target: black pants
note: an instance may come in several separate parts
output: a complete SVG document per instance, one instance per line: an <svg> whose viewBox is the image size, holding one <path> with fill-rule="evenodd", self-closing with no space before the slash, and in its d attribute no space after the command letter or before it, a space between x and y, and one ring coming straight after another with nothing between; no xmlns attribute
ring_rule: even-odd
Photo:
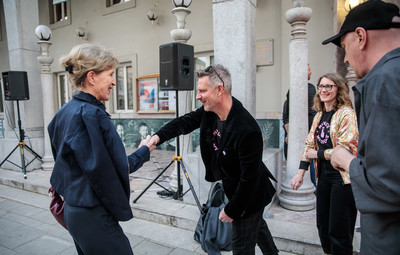
<svg viewBox="0 0 400 255"><path fill-rule="evenodd" d="M232 223L232 227L233 231L232 238L233 255L255 255L255 249L256 243L261 248L262 254L267 255L273 255L278 254L278 250L276 247L271 234L268 228L267 224L263 218L263 209L245 218L235 219Z"/></svg>
<svg viewBox="0 0 400 255"><path fill-rule="evenodd" d="M322 247L325 253L335 255L340 254L342 255L347 254L352 255L353 253L352 243L357 212L351 186L350 184L344 185L339 172L335 174L330 174L326 175L322 174L318 181L317 190L317 226Z"/></svg>
<svg viewBox="0 0 400 255"><path fill-rule="evenodd" d="M64 216L67 227L74 240L77 251L79 255L107 255L111 254L126 255L133 255L132 249L128 240L118 222L103 206L98 206L93 208L73 207L65 203L64 208Z"/></svg>

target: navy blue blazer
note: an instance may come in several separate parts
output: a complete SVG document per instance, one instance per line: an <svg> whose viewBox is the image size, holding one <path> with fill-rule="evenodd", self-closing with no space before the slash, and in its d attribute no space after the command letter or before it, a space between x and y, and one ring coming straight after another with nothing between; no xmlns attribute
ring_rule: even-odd
<svg viewBox="0 0 400 255"><path fill-rule="evenodd" d="M187 134L200 127L200 146L201 154L206 170L205 180L212 182L222 179L225 193L229 199L229 203L225 206L225 211L228 216L234 219L247 216L264 208L271 200L275 192L275 190L269 178L275 180L273 176L262 161L263 146L262 133L256 121L237 99L233 98L233 104L230 112L224 124L218 152L215 152L213 145L213 132L215 129L218 117L214 112L209 112L205 111L203 106L198 109L173 120L165 125L156 133L160 139L160 144L172 138L182 134Z"/></svg>
<svg viewBox="0 0 400 255"><path fill-rule="evenodd" d="M75 93L73 98L60 109L49 124L48 128L55 164L50 180L51 184L57 192L64 197L66 203L72 206L81 207L94 207L102 204L118 221L126 221L133 217L129 201L130 193L129 174L140 168L151 157L147 146L142 147L127 157L122 141L112 123L104 105L93 96L84 92Z"/></svg>

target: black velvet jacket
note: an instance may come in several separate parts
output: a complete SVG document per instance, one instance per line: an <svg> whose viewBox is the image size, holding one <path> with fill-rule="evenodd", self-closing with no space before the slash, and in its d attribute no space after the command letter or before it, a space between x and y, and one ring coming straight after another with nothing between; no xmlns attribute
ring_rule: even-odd
<svg viewBox="0 0 400 255"><path fill-rule="evenodd" d="M212 182L222 179L225 192L230 201L225 208L225 213L230 217L235 219L249 215L264 208L271 200L275 192L275 190L269 178L275 180L273 176L262 161L263 146L262 135L261 131L256 121L237 99L233 98L233 104L230 112L224 124L218 153L215 152L213 146L213 130L215 129L218 116L212 112L206 112L203 107L184 115L169 122L156 133L160 138L160 144L170 139L183 134L187 134L200 127L200 144L201 154L206 170L205 180Z"/></svg>

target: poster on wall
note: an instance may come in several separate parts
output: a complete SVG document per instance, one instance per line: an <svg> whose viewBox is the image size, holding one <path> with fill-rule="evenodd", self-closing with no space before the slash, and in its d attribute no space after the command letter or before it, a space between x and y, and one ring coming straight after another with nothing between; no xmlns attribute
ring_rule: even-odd
<svg viewBox="0 0 400 255"><path fill-rule="evenodd" d="M158 111L158 93L159 75L147 75L149 76L145 76L137 78L137 82L138 98L137 103L138 101L138 112L149 111Z"/></svg>
<svg viewBox="0 0 400 255"><path fill-rule="evenodd" d="M137 90L137 96L138 94L137 103L137 108L139 113L150 113L171 112L175 112L175 91L159 91L159 74L153 74L151 75L144 76L136 78Z"/></svg>

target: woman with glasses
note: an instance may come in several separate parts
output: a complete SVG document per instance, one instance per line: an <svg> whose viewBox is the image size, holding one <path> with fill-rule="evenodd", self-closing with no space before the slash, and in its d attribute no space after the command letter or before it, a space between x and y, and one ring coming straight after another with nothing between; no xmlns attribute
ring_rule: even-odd
<svg viewBox="0 0 400 255"><path fill-rule="evenodd" d="M355 156L357 155L358 137L358 132L356 114L352 107L349 95L349 89L345 81L339 74L333 73L328 73L319 79L317 87L318 92L314 98L314 109L317 113L314 118L312 126L305 142L305 147L303 155L301 159L298 174L293 177L291 181L292 188L296 190L303 184L303 177L309 166L309 162L313 159L318 180L317 189L317 226L322 247L326 254L353 254L352 243L357 212L350 182L350 178L348 173L338 171L333 168L330 162L331 154L335 146L340 145L352 152Z"/></svg>

